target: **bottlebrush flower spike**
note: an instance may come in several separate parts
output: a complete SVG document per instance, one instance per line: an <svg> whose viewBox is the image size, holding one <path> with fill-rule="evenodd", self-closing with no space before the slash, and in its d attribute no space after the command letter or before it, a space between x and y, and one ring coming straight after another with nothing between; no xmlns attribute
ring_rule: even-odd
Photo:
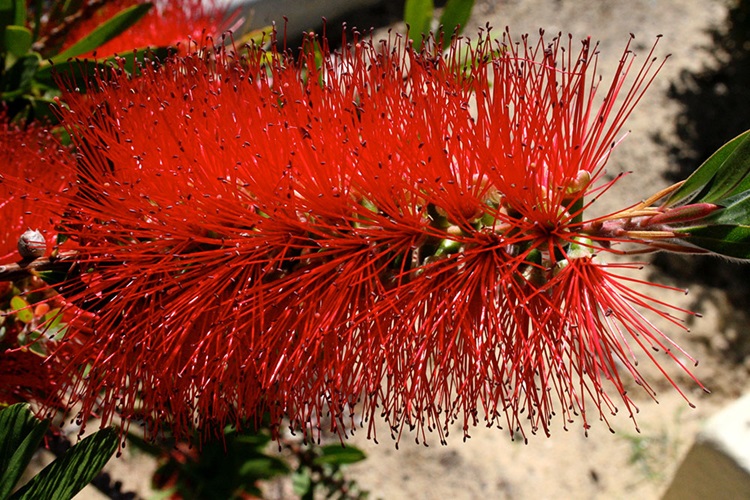
<svg viewBox="0 0 750 500"><path fill-rule="evenodd" d="M0 264L19 261L18 245L20 236L28 229L39 229L45 237L50 249L52 245L51 236L54 231L54 223L52 219L56 194L66 183L65 177L72 169L73 157L70 151L61 147L48 131L38 125L33 124L23 128L7 122L6 118L0 113L0 220L4 221L0 229ZM8 182L9 179L22 180L23 183L33 185L28 188L16 182Z"/></svg>
<svg viewBox="0 0 750 500"><path fill-rule="evenodd" d="M335 55L325 50L321 68L310 49L299 58L252 48L243 56L222 52L209 60L194 54L168 62L163 68L144 66L141 77L100 81L85 97L67 92L60 114L79 151L77 192L68 191L61 223L74 244L80 275L67 281L64 292L79 308L96 312L95 322L83 316L70 324L81 345L69 370L82 376L67 388L84 413L98 411L106 424L117 413L127 420L144 419L153 433L163 424L182 434L192 427L240 424L268 412L275 429L283 423L315 433L323 424L343 434L363 417L374 435L376 418L383 416L397 437L406 428L416 429L418 441L431 429L444 441L451 423L504 425L512 432L549 432L552 416L561 413L566 422L579 414L587 427L593 415L604 421L620 399L632 415L627 378L654 394L635 368L635 351L656 347L682 367L670 341L652 325L655 316L685 328L673 315L684 313L644 294L640 284L600 258L621 237L600 231L605 223L583 217L588 201L610 187L601 177L619 130L658 69L650 52L628 88L624 80L635 59L627 47L602 104L597 104L596 48L586 39L577 53L572 38L514 42L507 33L500 42L484 37L473 49L456 42L446 55L434 48L417 53L398 37L378 45L359 38Z"/></svg>

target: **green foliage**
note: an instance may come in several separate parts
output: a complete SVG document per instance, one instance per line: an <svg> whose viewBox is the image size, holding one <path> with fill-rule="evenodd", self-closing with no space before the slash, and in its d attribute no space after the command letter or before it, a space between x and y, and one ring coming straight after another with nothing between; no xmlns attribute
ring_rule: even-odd
<svg viewBox="0 0 750 500"><path fill-rule="evenodd" d="M450 37L455 31L462 32L470 18L474 4L474 0L448 0L444 8L440 18L440 22L447 37L443 42L445 48L449 45Z"/></svg>
<svg viewBox="0 0 750 500"><path fill-rule="evenodd" d="M750 131L746 131L723 146L717 151L692 174L668 199L665 205L669 207L689 203L707 202L720 204L721 200L750 189L750 135Z"/></svg>
<svg viewBox="0 0 750 500"><path fill-rule="evenodd" d="M434 13L434 0L406 0L404 10L404 21L409 27L409 36L418 50L421 46L424 38L430 35ZM475 0L450 0L446 3L439 20L440 30L444 35L442 41L442 49L448 48L452 34L462 32L471 15Z"/></svg>
<svg viewBox="0 0 750 500"><path fill-rule="evenodd" d="M22 297L17 295L11 298L10 305L13 310L13 312L18 320L24 323L29 323L33 320L34 316L27 301Z"/></svg>
<svg viewBox="0 0 750 500"><path fill-rule="evenodd" d="M433 0L406 0L404 10L404 21L409 27L409 36L414 43L415 48L421 47L422 41L422 37L427 35L431 30L431 24L433 17L434 5Z"/></svg>
<svg viewBox="0 0 750 500"><path fill-rule="evenodd" d="M82 39L61 53L47 54L49 47L37 47L41 12L45 7L44 2L34 1L33 18L29 19L25 0L0 0L0 99L6 107L10 118L19 120L42 119L55 120L49 106L60 93L53 76L53 70L69 74L74 84L80 84L80 75L91 76L95 70L111 65L111 61L97 64L70 59L90 52L123 32L142 18L152 6L148 3L140 4L125 9L103 23ZM81 2L63 1L57 0L47 7L51 20L61 20L82 8Z"/></svg>
<svg viewBox="0 0 750 500"><path fill-rule="evenodd" d="M363 460L367 457L362 451L355 447L351 446L347 447L337 444L331 444L319 448L319 455L315 458L314 463L318 465L328 464L341 466L342 465L355 463Z"/></svg>
<svg viewBox="0 0 750 500"><path fill-rule="evenodd" d="M368 497L368 492L360 490L355 481L347 480L343 472L343 466L364 460L366 456L359 448L338 444L318 446L311 445L296 448L299 465L292 476L292 480L295 493L303 500L312 500L319 493L324 493L326 498L351 499L362 499Z"/></svg>
<svg viewBox="0 0 750 500"><path fill-rule="evenodd" d="M27 404L16 404L0 411L0 500L63 499L71 498L87 485L101 470L117 449L119 441L117 432L110 428L98 431L72 447L60 458L51 463L19 490L11 493L31 460L49 426L49 422L37 419L31 412Z"/></svg>
<svg viewBox="0 0 750 500"><path fill-rule="evenodd" d="M16 57L20 57L26 54L31 48L33 37L32 32L23 26L10 25L5 27L3 46L9 54Z"/></svg>
<svg viewBox="0 0 750 500"><path fill-rule="evenodd" d="M10 25L24 25L26 21L26 4L24 0L0 0L0 29L2 29L4 34L5 28ZM6 50L3 45L1 49Z"/></svg>
<svg viewBox="0 0 750 500"><path fill-rule="evenodd" d="M367 493L360 490L356 483L344 477L343 466L365 460L365 454L356 447L345 447L340 444L323 445L302 444L298 438L279 438L279 452L273 452L268 426L261 425L258 429L238 431L231 427L225 429L222 436L208 441L201 441L200 437L194 438L195 446L187 442L168 439L153 443L131 434L127 437L136 448L155 457L159 465L153 480L153 486L167 496L174 495L187 500L197 500L205 498L222 498L231 499L262 495L259 482L286 476L290 477L295 493L302 498L312 499L315 494L325 492L326 498L355 499L365 498Z"/></svg>
<svg viewBox="0 0 750 500"><path fill-rule="evenodd" d="M90 52L119 35L140 20L154 6L150 3L143 4L138 4L123 10L98 27L82 39L72 46L58 55L52 58L53 63L65 61L71 58Z"/></svg>
<svg viewBox="0 0 750 500"><path fill-rule="evenodd" d="M681 237L682 241L706 251L731 258L750 260L750 130L729 141L705 162L678 188L669 196L662 208L676 210L682 207L690 208L699 204L711 204L716 206L715 210L707 211L704 216L695 218L680 226L672 229Z"/></svg>
<svg viewBox="0 0 750 500"><path fill-rule="evenodd" d="M691 244L717 255L744 260L750 260L750 225L730 225L719 224L715 225L710 225L677 229L676 232L682 234L685 240Z"/></svg>
<svg viewBox="0 0 750 500"><path fill-rule="evenodd" d="M86 438L71 448L59 459L51 463L10 498L17 499L58 498L62 499L71 498L93 480L106 464L117 449L119 442L118 433L112 428L107 428L99 431Z"/></svg>
<svg viewBox="0 0 750 500"><path fill-rule="evenodd" d="M149 443L134 435L128 435L131 442L141 450L157 457L160 464L154 479L155 487L167 489L166 493L175 494L184 499L223 498L227 499L242 498L248 495L262 495L257 482L290 473L289 466L280 457L269 454L266 450L271 439L270 434L265 429L252 433L241 433L232 428L226 428L222 438L204 442L198 449L184 442L167 442L156 445Z"/></svg>
<svg viewBox="0 0 750 500"><path fill-rule="evenodd" d="M715 224L747 224L750 220L750 190L741 192L737 195L721 200L721 209L716 211L702 220Z"/></svg>
<svg viewBox="0 0 750 500"><path fill-rule="evenodd" d="M67 331L67 324L62 321L63 317L61 309L57 307L50 309L54 292L48 289L42 290L34 287L29 280L23 280L13 284L5 282L0 293L0 352L8 347L12 349L19 348L26 349L40 356L45 357L53 350L53 346L58 342L63 339Z"/></svg>
<svg viewBox="0 0 750 500"><path fill-rule="evenodd" d="M0 411L0 499L9 499L13 488L16 485L40 444L44 435L50 423L36 419L26 404L16 404Z"/></svg>

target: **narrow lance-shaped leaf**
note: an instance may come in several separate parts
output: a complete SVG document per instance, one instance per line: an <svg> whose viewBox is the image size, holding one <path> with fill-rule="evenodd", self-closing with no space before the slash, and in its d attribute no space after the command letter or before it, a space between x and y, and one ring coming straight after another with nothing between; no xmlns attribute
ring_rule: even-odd
<svg viewBox="0 0 750 500"><path fill-rule="evenodd" d="M719 149L690 176L667 200L663 206L668 207L691 202L714 202L733 193L740 192L736 189L741 182L743 186L748 183L747 177L750 172L750 130L729 141Z"/></svg>
<svg viewBox="0 0 750 500"><path fill-rule="evenodd" d="M725 161L717 173L708 192L704 197L702 201L720 203L726 198L736 195L750 189L750 135L744 138Z"/></svg>
<svg viewBox="0 0 750 500"><path fill-rule="evenodd" d="M33 455L37 450L48 427L48 422L37 419L31 412L26 403L19 403L6 408L0 412L0 499L7 499L16 483L17 484Z"/></svg>
<svg viewBox="0 0 750 500"><path fill-rule="evenodd" d="M288 468L285 462L279 458L263 454L259 451L254 454L243 461L238 470L238 474L242 476L254 479L263 479L270 478L279 474L283 474L288 472Z"/></svg>
<svg viewBox="0 0 750 500"><path fill-rule="evenodd" d="M24 26L26 23L26 4L25 0L0 0L0 34L3 27L15 25L16 26Z"/></svg>
<svg viewBox="0 0 750 500"><path fill-rule="evenodd" d="M367 457L364 452L356 447L350 446L345 447L338 444L333 444L320 447L321 455L314 459L315 464L321 465L323 464L342 465L355 463L363 460Z"/></svg>
<svg viewBox="0 0 750 500"><path fill-rule="evenodd" d="M57 86L56 75L63 75L62 82L69 83L71 88L76 88L83 92L88 87L87 80L92 82L96 74L105 75L113 68L119 69L120 65L131 74L140 72L139 66L149 58L164 61L169 55L170 48L164 47L158 48L143 48L118 56L118 64L113 57L102 61L76 60L70 60L43 65L35 74L35 81L50 86Z"/></svg>
<svg viewBox="0 0 750 500"><path fill-rule="evenodd" d="M440 23L443 27L445 35L443 42L443 49L447 48L450 44L450 39L458 26L460 32L464 30L471 14L475 0L449 0L446 4L440 18Z"/></svg>
<svg viewBox="0 0 750 500"><path fill-rule="evenodd" d="M717 224L740 225L750 226L750 190L748 190L721 201L723 207L701 220L701 222L707 224Z"/></svg>
<svg viewBox="0 0 750 500"><path fill-rule="evenodd" d="M105 428L86 438L68 450L63 456L46 467L28 483L10 498L14 500L26 500L46 498L55 499L71 498L87 485L103 468L117 449L119 442L119 436L113 428Z"/></svg>
<svg viewBox="0 0 750 500"><path fill-rule="evenodd" d="M680 233L686 242L715 254L731 258L746 260L750 260L750 225L739 225L721 224L719 225L711 225L689 228L675 230L675 232Z"/></svg>
<svg viewBox="0 0 750 500"><path fill-rule="evenodd" d="M430 31L431 24L434 8L433 0L407 0L404 9L404 21L409 27L409 37L414 43L415 48L421 47L422 40L422 36Z"/></svg>
<svg viewBox="0 0 750 500"><path fill-rule="evenodd" d="M27 17L27 13L26 0L14 0L14 13L13 24L17 26L25 26Z"/></svg>
<svg viewBox="0 0 750 500"><path fill-rule="evenodd" d="M133 6L123 10L118 13L101 25L75 44L51 60L56 63L65 61L70 58L78 56L90 52L119 35L140 20L149 10L153 5L149 3L144 3Z"/></svg>

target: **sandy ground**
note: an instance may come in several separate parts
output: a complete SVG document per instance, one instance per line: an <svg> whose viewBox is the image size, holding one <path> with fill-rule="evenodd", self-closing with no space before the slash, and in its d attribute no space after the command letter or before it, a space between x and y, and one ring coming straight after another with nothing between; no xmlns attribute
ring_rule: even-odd
<svg viewBox="0 0 750 500"><path fill-rule="evenodd" d="M659 498L704 421L748 388L748 369L744 364L726 360L726 354L746 332L744 313L734 310L727 299L727 290L691 283L691 294L669 293L669 302L704 314L702 318L691 320L689 335L667 324L663 327L687 350L701 361L694 373L713 391L706 395L673 365L667 365L670 375L677 379L696 408L692 409L654 368L643 362L643 370L659 391L659 404L636 392L634 396L641 411L637 417L640 434L625 414L612 419L613 435L603 423L595 422L587 438L576 423L566 432L559 421L553 423L552 437L532 436L528 443L512 441L505 430L476 428L466 443L459 428L452 433L447 446L440 446L436 437L429 448L415 444L410 436L402 438L398 451L383 427L378 445L366 440L365 432L357 433L352 442L366 451L370 459L349 468L349 475L371 492L371 498L398 499L474 498L523 499L567 498L574 499ZM602 203L613 210L670 184L664 175L674 169L674 156L669 152L680 145L676 126L685 112L680 102L670 97L670 88L684 84L682 74L697 72L714 64L710 30L724 26L730 3L714 0L633 0L629 1L512 0L499 2L479 1L471 22L475 27L489 22L499 32L508 24L513 34L536 33L541 27L550 35L560 31L600 41L600 69L606 80L612 73L631 32L636 35L635 50L645 56L659 34L663 35L657 51L659 56L672 55L625 127L631 132L614 154L607 168L611 174L633 170ZM127 476L126 488L147 494L148 462L119 460L108 466L114 477ZM667 275L652 265L640 277L683 287L692 282L689 276ZM285 496L288 489L271 488L271 494ZM95 498L93 492L79 498Z"/></svg>

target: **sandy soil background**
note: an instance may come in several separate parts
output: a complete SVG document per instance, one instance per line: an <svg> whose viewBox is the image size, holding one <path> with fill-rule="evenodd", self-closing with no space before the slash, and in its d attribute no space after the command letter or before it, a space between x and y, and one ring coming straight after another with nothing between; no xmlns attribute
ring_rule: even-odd
<svg viewBox="0 0 750 500"><path fill-rule="evenodd" d="M434 438L430 447L414 444L414 437L404 436L397 451L384 427L377 446L361 431L351 441L366 451L370 459L349 469L349 474L376 498L392 499L479 498L516 499L570 498L575 499L659 498L705 419L748 389L748 334L746 308L748 300L748 270L737 264L727 264L714 259L684 259L661 255L639 277L690 289L690 294L668 293L669 302L701 313L704 317L689 319L689 335L669 325L662 326L689 352L701 361L694 373L713 391L706 395L675 366L665 362L670 375L676 379L697 408L692 409L650 364L642 362L642 370L658 390L659 405L637 390L632 393L640 409L637 432L626 414L613 418L614 434L597 421L586 438L578 422L564 432L561 421L553 422L552 437L532 436L528 443L511 440L506 430L476 428L466 443L457 427L444 447ZM600 70L606 81L613 71L631 32L636 36L634 50L644 56L661 33L657 56L672 55L625 127L631 133L617 149L608 166L609 174L633 170L602 202L602 210L620 208L670 184L671 177L699 164L711 151L749 125L743 91L750 87L742 75L750 43L730 38L732 25L742 22L732 2L712 0L633 0L627 1L511 0L477 2L471 25L492 24L498 34L507 24L513 34L536 33L542 27L550 36L560 31L600 41ZM148 495L149 462L118 460L108 466L114 477L125 477L125 489ZM268 488L269 497L284 498L291 494L288 485L274 484ZM94 498L97 493L87 492L79 498Z"/></svg>

